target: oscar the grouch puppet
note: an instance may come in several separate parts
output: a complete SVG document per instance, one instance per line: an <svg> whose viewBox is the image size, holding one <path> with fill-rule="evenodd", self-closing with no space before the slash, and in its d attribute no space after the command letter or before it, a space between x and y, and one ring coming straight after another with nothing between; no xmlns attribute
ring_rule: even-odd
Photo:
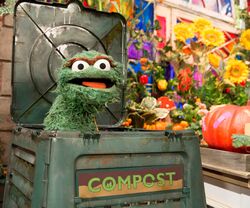
<svg viewBox="0 0 250 208"><path fill-rule="evenodd" d="M104 108L106 103L111 103L116 101L119 99L122 75L122 65L114 61L111 57L95 51L85 51L87 52L80 53L65 61L63 68L58 70L59 79L56 91L58 94L47 116L44 121L45 130L53 130L72 131L74 130L84 132L92 132L98 130L96 125L95 118L96 114Z"/></svg>

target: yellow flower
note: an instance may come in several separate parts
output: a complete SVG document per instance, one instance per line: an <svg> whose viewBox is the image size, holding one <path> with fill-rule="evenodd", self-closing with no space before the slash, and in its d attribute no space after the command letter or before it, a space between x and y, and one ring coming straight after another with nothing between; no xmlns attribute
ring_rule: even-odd
<svg viewBox="0 0 250 208"><path fill-rule="evenodd" d="M248 67L243 61L239 60L236 60L232 59L228 61L226 66L224 75L224 79L228 80L234 83L241 83L242 81L246 81L248 77Z"/></svg>
<svg viewBox="0 0 250 208"><path fill-rule="evenodd" d="M220 66L221 58L220 56L214 53L210 53L209 52L208 57L209 64L215 68L218 68Z"/></svg>
<svg viewBox="0 0 250 208"><path fill-rule="evenodd" d="M205 28L210 28L212 27L212 23L208 20L203 18L198 18L194 20L194 26L195 32L201 33Z"/></svg>
<svg viewBox="0 0 250 208"><path fill-rule="evenodd" d="M222 45L225 41L225 37L223 32L215 28L206 28L202 31L201 36L201 41L207 46L214 46L214 47Z"/></svg>
<svg viewBox="0 0 250 208"><path fill-rule="evenodd" d="M192 23L179 23L174 26L174 30L175 38L180 41L185 43L186 40L190 38L193 38L195 34L194 33L194 28Z"/></svg>
<svg viewBox="0 0 250 208"><path fill-rule="evenodd" d="M246 30L241 34L240 39L240 43L245 49L250 50L250 29Z"/></svg>

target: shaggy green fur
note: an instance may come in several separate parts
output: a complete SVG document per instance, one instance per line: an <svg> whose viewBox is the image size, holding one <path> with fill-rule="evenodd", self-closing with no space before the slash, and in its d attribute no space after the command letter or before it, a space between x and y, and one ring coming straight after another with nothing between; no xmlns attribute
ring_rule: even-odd
<svg viewBox="0 0 250 208"><path fill-rule="evenodd" d="M122 65L113 61L112 57L93 51L89 51L78 54L70 59L65 61L63 69L58 70L59 78L56 91L58 94L47 116L44 121L45 129L48 130L60 130L67 131L78 130L82 132L87 132L96 131L97 127L95 123L95 117L98 112L104 108L105 104L113 102L119 99L122 73ZM75 58L86 58L90 60L96 60L96 57L101 57L99 56L106 57L114 63L114 66L108 71L101 70L91 65L86 69L81 71L72 71L71 66L67 67L69 60L73 60ZM115 84L110 88L101 89L82 86L83 85L69 83L70 80L74 80L76 78L82 79L85 78L105 78L111 80Z"/></svg>

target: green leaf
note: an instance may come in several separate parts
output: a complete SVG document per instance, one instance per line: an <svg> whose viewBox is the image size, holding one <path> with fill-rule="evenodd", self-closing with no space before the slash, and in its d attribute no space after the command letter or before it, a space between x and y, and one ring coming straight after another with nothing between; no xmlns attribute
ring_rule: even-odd
<svg viewBox="0 0 250 208"><path fill-rule="evenodd" d="M172 46L167 45L162 49L166 52L168 52L173 50Z"/></svg>
<svg viewBox="0 0 250 208"><path fill-rule="evenodd" d="M234 134L232 135L233 141L232 143L233 147L237 148L245 146L250 146L250 136L246 135L242 135Z"/></svg>
<svg viewBox="0 0 250 208"><path fill-rule="evenodd" d="M154 25L155 30L160 30L161 28L161 27L158 20L155 20Z"/></svg>

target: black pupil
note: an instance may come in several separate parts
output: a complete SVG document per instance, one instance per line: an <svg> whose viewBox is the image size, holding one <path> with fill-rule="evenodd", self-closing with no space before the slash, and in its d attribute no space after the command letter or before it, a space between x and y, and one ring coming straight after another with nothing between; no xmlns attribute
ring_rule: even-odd
<svg viewBox="0 0 250 208"><path fill-rule="evenodd" d="M106 68L106 64L105 63L101 63L100 66L101 69L105 69Z"/></svg>
<svg viewBox="0 0 250 208"><path fill-rule="evenodd" d="M78 64L78 69L80 70L84 69L84 65L82 64Z"/></svg>

